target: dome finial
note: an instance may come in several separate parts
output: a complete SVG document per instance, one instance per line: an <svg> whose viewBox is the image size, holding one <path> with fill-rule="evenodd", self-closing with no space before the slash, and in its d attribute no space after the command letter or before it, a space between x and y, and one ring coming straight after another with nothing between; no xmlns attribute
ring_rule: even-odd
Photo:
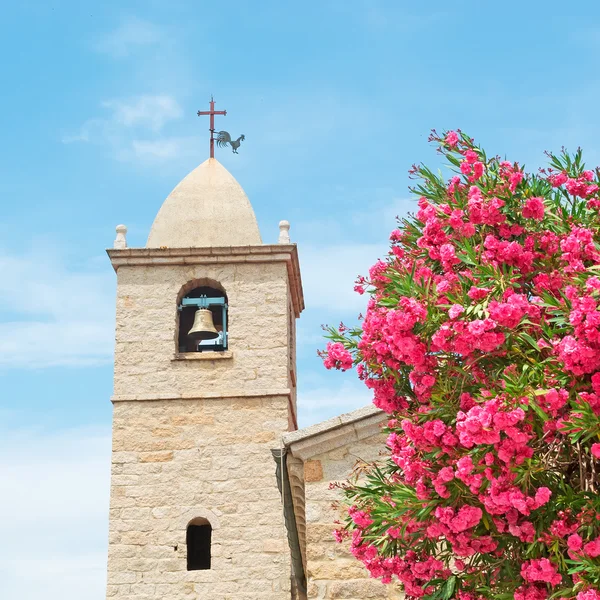
<svg viewBox="0 0 600 600"><path fill-rule="evenodd" d="M116 226L116 237L114 241L113 247L116 249L123 249L127 248L126 233L127 235L127 228L124 224L120 224Z"/></svg>
<svg viewBox="0 0 600 600"><path fill-rule="evenodd" d="M278 243L283 244L290 244L291 242L289 234L290 224L287 220L282 220L279 224L279 229L280 231L279 236Z"/></svg>

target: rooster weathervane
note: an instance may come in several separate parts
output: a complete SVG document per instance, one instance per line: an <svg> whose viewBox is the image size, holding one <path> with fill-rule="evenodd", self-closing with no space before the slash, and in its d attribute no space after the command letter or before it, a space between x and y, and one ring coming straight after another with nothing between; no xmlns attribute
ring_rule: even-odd
<svg viewBox="0 0 600 600"><path fill-rule="evenodd" d="M198 111L196 115L201 116L210 115L210 126L209 130L211 134L210 139L210 158L214 158L214 145L215 139L219 147L224 147L229 144L232 148L232 152L238 154L237 150L245 139L245 137L242 133L235 141L227 131L215 131L214 116L217 115L221 115L226 116L226 110L222 111L216 111L214 108L215 103L213 98L211 95L210 107L210 111ZM216 132L217 137L214 136Z"/></svg>

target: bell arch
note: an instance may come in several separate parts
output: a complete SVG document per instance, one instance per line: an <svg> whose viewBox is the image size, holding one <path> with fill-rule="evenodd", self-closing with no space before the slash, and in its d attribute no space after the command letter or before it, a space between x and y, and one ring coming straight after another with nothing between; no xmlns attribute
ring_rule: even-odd
<svg viewBox="0 0 600 600"><path fill-rule="evenodd" d="M207 278L193 279L183 286L177 296L177 309L175 341L177 353L223 351L228 348L227 320L228 303L226 291L218 281Z"/></svg>

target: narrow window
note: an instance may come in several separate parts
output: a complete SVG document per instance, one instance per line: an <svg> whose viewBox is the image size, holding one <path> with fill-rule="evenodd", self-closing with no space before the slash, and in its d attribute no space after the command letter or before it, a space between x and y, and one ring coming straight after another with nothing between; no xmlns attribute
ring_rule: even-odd
<svg viewBox="0 0 600 600"><path fill-rule="evenodd" d="M198 570L206 570L211 568L211 540L212 528L209 522L203 518L196 518L188 525L186 538L187 550L187 571Z"/></svg>

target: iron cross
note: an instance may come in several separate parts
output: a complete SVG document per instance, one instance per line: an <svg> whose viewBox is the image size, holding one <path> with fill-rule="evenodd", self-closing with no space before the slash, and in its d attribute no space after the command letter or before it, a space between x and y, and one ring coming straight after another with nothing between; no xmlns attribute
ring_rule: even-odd
<svg viewBox="0 0 600 600"><path fill-rule="evenodd" d="M215 111L214 108L215 103L213 98L211 95L210 107L210 111L198 111L196 115L201 116L210 115L210 134L211 132L210 141L210 158L214 158L214 137L213 135L215 130L214 117L216 115L222 115L224 116L228 113L225 111Z"/></svg>

